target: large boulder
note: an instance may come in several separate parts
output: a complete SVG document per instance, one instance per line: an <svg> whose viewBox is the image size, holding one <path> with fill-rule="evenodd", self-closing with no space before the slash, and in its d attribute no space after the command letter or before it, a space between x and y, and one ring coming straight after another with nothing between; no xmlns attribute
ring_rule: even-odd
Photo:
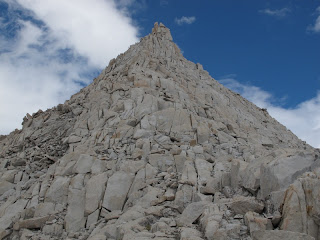
<svg viewBox="0 0 320 240"><path fill-rule="evenodd" d="M134 177L134 175L123 171L119 171L115 173L109 178L107 185L102 206L110 211L117 210L122 210L127 197L127 195L132 184Z"/></svg>
<svg viewBox="0 0 320 240"><path fill-rule="evenodd" d="M75 189L70 187L69 189L68 202L68 206L67 213L65 219L65 228L67 231L76 232L78 231L85 226L86 219L84 214L85 206L85 189Z"/></svg>
<svg viewBox="0 0 320 240"><path fill-rule="evenodd" d="M14 228L16 230L18 230L22 228L33 229L39 229L43 227L48 219L49 219L49 216L43 216L45 217L40 217L32 218L24 220L18 221L20 222L15 223Z"/></svg>
<svg viewBox="0 0 320 240"><path fill-rule="evenodd" d="M94 161L94 158L92 156L85 154L81 154L73 169L74 173L89 173L91 170L92 165Z"/></svg>
<svg viewBox="0 0 320 240"><path fill-rule="evenodd" d="M45 201L47 202L60 203L62 204L67 202L68 196L68 189L70 181L70 178L67 177L57 176L54 180L50 187L47 191L45 197Z"/></svg>
<svg viewBox="0 0 320 240"><path fill-rule="evenodd" d="M108 173L100 173L102 174L95 175L91 177L88 181L86 185L85 204L85 214L88 215L94 212L99 206L99 204L102 199L106 187L106 183L108 179L107 174Z"/></svg>
<svg viewBox="0 0 320 240"><path fill-rule="evenodd" d="M285 231L273 230L275 231L265 230L257 230L259 231L254 231L252 234L252 239L255 240L299 240L314 240L316 239L306 234L297 233L295 232Z"/></svg>
<svg viewBox="0 0 320 240"><path fill-rule="evenodd" d="M272 230L273 228L272 224L270 219L265 218L254 212L247 212L244 217L244 221L247 226L250 233L251 235L254 231L261 230Z"/></svg>
<svg viewBox="0 0 320 240"><path fill-rule="evenodd" d="M259 213L263 213L262 212L264 208L264 204L260 202L253 197L247 197L240 196L233 198L231 203L229 204L228 204L231 210L236 214L241 214L243 215L250 211Z"/></svg>
<svg viewBox="0 0 320 240"><path fill-rule="evenodd" d="M320 221L320 170L319 168L312 172L308 172L304 174L292 184L288 188L285 195L283 209L282 220L280 224L280 229L294 232L305 233L316 238L316 240L320 233L319 229Z"/></svg>
<svg viewBox="0 0 320 240"><path fill-rule="evenodd" d="M158 111L150 115L146 115L141 121L141 126L142 128L147 130L151 129L156 130L160 132L164 132L168 134L171 133L175 133L188 132L192 131L191 123L190 119L190 115L186 110L182 109L179 109L170 108L160 111Z"/></svg>
<svg viewBox="0 0 320 240"><path fill-rule="evenodd" d="M2 195L7 191L14 188L15 186L16 185L7 181L0 181L0 196Z"/></svg>
<svg viewBox="0 0 320 240"><path fill-rule="evenodd" d="M208 202L195 202L190 204L184 209L178 221L178 225L181 226L188 226L192 225L193 222L198 219L203 212Z"/></svg>
<svg viewBox="0 0 320 240"><path fill-rule="evenodd" d="M233 163L231 181L233 186L240 184L252 193L256 193L260 188L260 195L262 199L270 198L271 192L276 191L284 190L300 176L301 174L314 168L317 158L313 152L299 151L296 149L281 149L251 161L247 164L239 161Z"/></svg>
<svg viewBox="0 0 320 240"><path fill-rule="evenodd" d="M170 154L153 154L149 155L149 163L154 167L158 168L160 172L166 171L169 167L174 165L174 159L172 155Z"/></svg>
<svg viewBox="0 0 320 240"><path fill-rule="evenodd" d="M268 163L263 163L261 166L261 175L260 179L261 195L263 199L269 196L271 192L276 191L283 190L287 188L296 179L305 172L310 170L316 159L313 153L308 154L301 152L296 152L294 155L284 156L283 155L275 158L274 160Z"/></svg>

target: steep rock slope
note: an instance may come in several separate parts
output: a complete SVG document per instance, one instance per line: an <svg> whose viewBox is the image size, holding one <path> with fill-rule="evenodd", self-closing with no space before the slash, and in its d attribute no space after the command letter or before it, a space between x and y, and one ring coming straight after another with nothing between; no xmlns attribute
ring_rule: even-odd
<svg viewBox="0 0 320 240"><path fill-rule="evenodd" d="M89 85L63 104L44 112L40 111L24 118L22 129L0 138L0 237L10 239L217 239L283 239L287 236L293 236L297 239L318 238L320 213L317 202L319 198L319 151L304 143L269 115L265 109L261 109L217 82L199 65L186 60L173 42L169 29L156 23L151 33L115 59L111 60L107 68Z"/></svg>

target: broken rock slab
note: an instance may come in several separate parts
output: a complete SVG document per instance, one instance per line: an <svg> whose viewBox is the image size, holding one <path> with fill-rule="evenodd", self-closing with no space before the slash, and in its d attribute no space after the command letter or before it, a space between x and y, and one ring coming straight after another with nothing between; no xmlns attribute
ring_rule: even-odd
<svg viewBox="0 0 320 240"><path fill-rule="evenodd" d="M68 189L70 181L70 178L67 177L57 176L53 182L50 187L47 191L45 197L45 201L47 202L60 203L62 204L67 202L68 194Z"/></svg>
<svg viewBox="0 0 320 240"><path fill-rule="evenodd" d="M81 154L73 169L74 173L80 173L84 174L85 173L89 173L91 170L92 164L93 166L94 158L92 156L85 154Z"/></svg>
<svg viewBox="0 0 320 240"><path fill-rule="evenodd" d="M267 164L268 163L263 163L260 170L261 172L260 180L261 192L262 198L264 199L269 196L271 192L276 191L283 190L287 188L296 179L305 172L310 170L315 161L315 156L312 154L307 154L302 152L298 152L291 156L281 156L275 159L271 162Z"/></svg>
<svg viewBox="0 0 320 240"><path fill-rule="evenodd" d="M189 226L198 219L203 212L208 202L200 201L202 202L194 202L190 204L185 208L180 217L177 221L177 225L180 226Z"/></svg>
<svg viewBox="0 0 320 240"><path fill-rule="evenodd" d="M170 168L169 167L174 165L174 159L172 155L170 154L152 154L150 155L149 156L149 163L154 167L158 168L158 169L163 172L168 170L166 169Z"/></svg>
<svg viewBox="0 0 320 240"><path fill-rule="evenodd" d="M319 181L320 173L320 167L313 172L306 172L292 184L288 188L286 192L285 197L282 214L282 219L280 225L280 229L283 230L296 232L305 233L316 238L320 233L319 229L320 203L320 179Z"/></svg>
<svg viewBox="0 0 320 240"><path fill-rule="evenodd" d="M102 173L91 177L88 181L86 185L85 209L85 214L88 215L94 212L99 206L99 204L102 199L106 187L106 183L108 179L107 174L108 173Z"/></svg>
<svg viewBox="0 0 320 240"><path fill-rule="evenodd" d="M315 240L315 238L306 234L287 231L271 230L257 230L252 233L252 239L255 240L299 240Z"/></svg>
<svg viewBox="0 0 320 240"><path fill-rule="evenodd" d="M250 211L259 213L263 213L262 212L264 208L264 204L260 202L253 197L250 197L238 196L234 198L233 198L231 203L229 204L228 204L231 210L237 214L241 214L243 215Z"/></svg>
<svg viewBox="0 0 320 240"><path fill-rule="evenodd" d="M134 175L123 171L119 171L115 173L109 178L107 185L102 206L110 211L117 210L122 210L128 193L133 181L134 177Z"/></svg>
<svg viewBox="0 0 320 240"><path fill-rule="evenodd" d="M74 189L70 187L69 190L68 201L68 205L67 214L65 218L65 227L67 231L77 232L78 231L85 226L86 218L84 217L85 199L85 189Z"/></svg>
<svg viewBox="0 0 320 240"><path fill-rule="evenodd" d="M0 219L0 229L4 229L3 230L8 228L12 225L13 221L14 218L20 216L21 213L25 208L28 202L28 200L26 199L20 199L16 201L11 205L7 206L4 210L3 214Z"/></svg>
<svg viewBox="0 0 320 240"><path fill-rule="evenodd" d="M43 227L48 219L49 219L49 216L43 216L45 217L40 217L32 218L24 220L19 221L15 223L13 227L15 229L13 230L18 230L22 228L33 229L39 229Z"/></svg>
<svg viewBox="0 0 320 240"><path fill-rule="evenodd" d="M250 232L252 235L252 232L259 230L272 230L273 228L273 226L270 219L265 218L254 212L247 212L244 217L244 221Z"/></svg>
<svg viewBox="0 0 320 240"><path fill-rule="evenodd" d="M201 238L202 234L202 233L197 230L192 228L182 227L180 230L180 240L203 240L203 238Z"/></svg>
<svg viewBox="0 0 320 240"><path fill-rule="evenodd" d="M2 195L7 191L14 188L15 186L16 185L7 181L0 181L0 196Z"/></svg>

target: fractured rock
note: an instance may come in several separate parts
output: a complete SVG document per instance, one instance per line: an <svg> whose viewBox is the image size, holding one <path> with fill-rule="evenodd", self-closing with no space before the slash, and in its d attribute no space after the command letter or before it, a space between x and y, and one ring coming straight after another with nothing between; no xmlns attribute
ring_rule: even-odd
<svg viewBox="0 0 320 240"><path fill-rule="evenodd" d="M122 210L123 207L129 190L133 181L134 177L132 174L121 171L114 173L110 178L109 178L105 192L102 206L110 211L117 210Z"/></svg>
<svg viewBox="0 0 320 240"><path fill-rule="evenodd" d="M271 220L260 216L256 213L254 212L247 212L244 217L244 221L246 225L247 225L251 235L254 231L261 230L272 230L273 228L271 221Z"/></svg>
<svg viewBox="0 0 320 240"><path fill-rule="evenodd" d="M305 233L316 238L319 236L319 220L320 212L319 203L320 191L319 193L320 182L319 178L320 174L320 170L319 168L312 172L306 172L302 177L298 179L292 184L288 188L285 195L284 200L282 219L280 225L280 229L283 230L302 233Z"/></svg>
<svg viewBox="0 0 320 240"><path fill-rule="evenodd" d="M65 218L65 227L67 231L77 232L78 231L82 228L84 227L85 223L86 220L84 215L85 201L85 189L81 189L81 190L77 189L69 188L68 201L68 205L67 214Z"/></svg>
<svg viewBox="0 0 320 240"><path fill-rule="evenodd" d="M101 201L105 191L106 185L108 178L106 173L102 173L91 177L88 181L86 185L85 206L85 214L88 215L94 212L99 206L100 201Z"/></svg>
<svg viewBox="0 0 320 240"><path fill-rule="evenodd" d="M235 197L229 205L230 209L236 213L234 214L241 214L243 215L250 211L259 213L263 213L262 212L264 208L264 204L263 204L258 201L253 197L245 197L239 196L241 197Z"/></svg>
<svg viewBox="0 0 320 240"><path fill-rule="evenodd" d="M32 218L20 221L15 224L14 227L15 230L18 230L22 228L33 229L39 229L43 227L46 222L49 218L49 216L46 216L42 217Z"/></svg>
<svg viewBox="0 0 320 240"><path fill-rule="evenodd" d="M201 238L202 234L198 230L190 228L182 227L181 230L180 235L180 239L183 240L201 240L204 238Z"/></svg>
<svg viewBox="0 0 320 240"><path fill-rule="evenodd" d="M253 240L267 240L271 239L276 240L313 240L316 239L312 237L307 235L307 234L291 232L289 231L282 231L276 230L272 231L264 230L256 230L258 231L254 231L252 235Z"/></svg>
<svg viewBox="0 0 320 240"><path fill-rule="evenodd" d="M88 155L82 154L81 154L79 158L74 167L74 173L87 173L91 171L91 167L93 163L93 157Z"/></svg>
<svg viewBox="0 0 320 240"><path fill-rule="evenodd" d="M261 177L260 181L262 197L264 198L269 195L273 191L284 190L299 176L310 169L312 165L315 161L315 157L311 154L307 154L300 152L292 156L286 157L281 157L274 159L271 163L261 165Z"/></svg>
<svg viewBox="0 0 320 240"><path fill-rule="evenodd" d="M0 181L0 195L2 195L7 191L14 188L15 186L16 185L7 181Z"/></svg>
<svg viewBox="0 0 320 240"><path fill-rule="evenodd" d="M184 209L177 223L179 227L180 226L190 226L193 222L199 218L199 217L203 212L207 204L207 202L195 202L190 204Z"/></svg>
<svg viewBox="0 0 320 240"><path fill-rule="evenodd" d="M183 239L243 239L271 237L277 239L292 231L296 232L295 237L307 235L311 237L319 237L319 182L320 152L302 141L271 117L265 109L259 108L239 95L227 89L209 75L200 64L195 64L185 59L173 40L169 29L162 24L156 23L151 33L129 48L126 52L111 60L108 66L91 83L62 104L47 110L29 114L24 118L21 130L14 131L7 136L0 136L0 236L9 239L124 239ZM271 230L280 227L279 233Z"/></svg>
<svg viewBox="0 0 320 240"><path fill-rule="evenodd" d="M61 203L65 203L67 202L68 194L68 189L70 181L71 180L67 177L65 177L57 176L53 182L50 187L47 191L45 196L45 200L46 202Z"/></svg>

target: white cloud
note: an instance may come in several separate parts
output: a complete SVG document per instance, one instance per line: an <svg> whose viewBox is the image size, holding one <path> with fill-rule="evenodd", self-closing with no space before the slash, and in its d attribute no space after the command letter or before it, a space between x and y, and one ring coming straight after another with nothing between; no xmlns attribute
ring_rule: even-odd
<svg viewBox="0 0 320 240"><path fill-rule="evenodd" d="M311 26L308 27L307 30L317 33L320 33L320 6L316 9L316 13L318 16L315 21L315 23Z"/></svg>
<svg viewBox="0 0 320 240"><path fill-rule="evenodd" d="M271 116L275 118L289 129L301 139L305 141L311 145L315 147L320 148L320 92L318 92L317 96L313 98L303 102L297 105L296 107L288 109L280 106L274 102L274 97L269 93L263 90L258 87L244 84L242 84L231 78L218 80L227 87L239 93L244 97L258 106L262 108L266 108Z"/></svg>
<svg viewBox="0 0 320 240"><path fill-rule="evenodd" d="M280 9L276 9L272 10L268 8L266 9L260 10L259 12L270 16L279 17L284 17L288 15L291 11L291 9L285 7L285 8Z"/></svg>
<svg viewBox="0 0 320 240"><path fill-rule="evenodd" d="M44 1L38 0L19 0L15 1L7 1L10 11L18 9L24 13L32 14L31 18L39 20L37 22L13 13L15 24L20 26L14 38L0 36L0 134L7 134L16 128L20 128L23 117L28 113L33 113L40 109L44 110L63 102L85 85L91 82L93 72L97 75L99 71L108 64L110 59L127 50L129 46L137 41L137 29L132 23L126 9L121 7L125 7L129 4L129 0L123 0L120 7L112 0L94 0L90 1L82 0L48 0ZM4 27L5 21L1 20L0 27Z"/></svg>
<svg viewBox="0 0 320 240"><path fill-rule="evenodd" d="M179 25L186 24L193 24L191 23L195 22L196 18L193 16L187 17L183 16L180 18L175 18L175 22Z"/></svg>
<svg viewBox="0 0 320 240"><path fill-rule="evenodd" d="M61 40L61 47L71 47L79 54L88 58L90 64L102 68L108 63L108 56L114 56L126 50L128 46L137 40L136 36L137 34L136 29L131 24L130 18L122 15L113 1L97 0L93 0L89 1L85 0L45 0L17 0L22 6L33 11L39 19L43 21L52 31L53 36ZM122 0L121 5L129 5L128 0Z"/></svg>

